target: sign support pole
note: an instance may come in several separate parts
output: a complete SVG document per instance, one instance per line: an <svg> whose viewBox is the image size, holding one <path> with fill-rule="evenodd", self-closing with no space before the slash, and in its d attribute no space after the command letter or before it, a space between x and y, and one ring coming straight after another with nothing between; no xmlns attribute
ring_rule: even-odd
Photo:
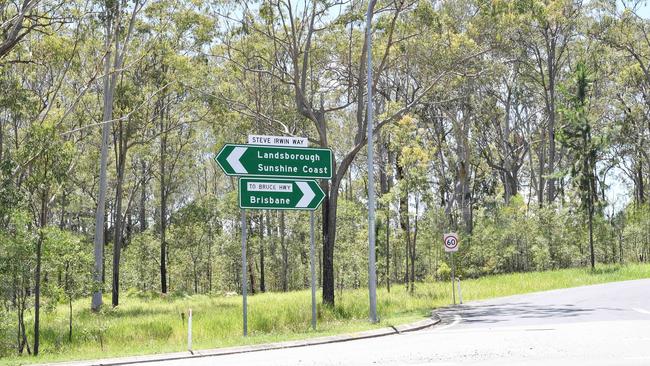
<svg viewBox="0 0 650 366"><path fill-rule="evenodd" d="M450 253L451 259L452 268L451 271L451 280L452 288L453 304L456 305L455 288L455 272L454 253L452 252Z"/></svg>
<svg viewBox="0 0 650 366"><path fill-rule="evenodd" d="M310 245L311 285L311 291L312 313L312 329L316 331L316 319L317 315L316 310L316 285L315 262L315 247L314 222L315 222L314 215L314 211L310 211Z"/></svg>
<svg viewBox="0 0 650 366"><path fill-rule="evenodd" d="M246 217L245 209L241 209L241 213L242 247L242 285L243 307L243 336L247 337L247 287L246 264L247 263L246 256L246 242L247 238Z"/></svg>
<svg viewBox="0 0 650 366"><path fill-rule="evenodd" d="M372 32L371 25L372 19L373 1L369 1L366 17L367 69L367 137L368 152L367 156L368 176L368 208L369 224L368 228L369 232L369 268L368 283L369 293L370 319L372 323L377 323L376 296L376 259L375 246L376 242L375 221L375 197L374 174L373 170L374 166L374 157L373 134L374 125L373 118L373 100L372 55Z"/></svg>

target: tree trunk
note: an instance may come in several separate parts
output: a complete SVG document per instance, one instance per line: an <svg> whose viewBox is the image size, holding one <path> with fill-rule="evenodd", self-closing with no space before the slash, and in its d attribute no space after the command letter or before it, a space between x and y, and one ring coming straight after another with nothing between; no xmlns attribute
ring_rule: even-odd
<svg viewBox="0 0 650 366"><path fill-rule="evenodd" d="M591 266L593 271L595 268L595 254L594 250L593 229L593 215L594 217L593 203L589 203L589 238L590 254Z"/></svg>
<svg viewBox="0 0 650 366"><path fill-rule="evenodd" d="M116 187L114 223L113 263L112 282L112 306L115 307L119 305L120 271L122 243L123 219L122 210L124 174L126 162L127 146L127 142L123 137L122 124L121 120L118 124L118 138L116 139L117 159L116 166L117 172Z"/></svg>
<svg viewBox="0 0 650 366"><path fill-rule="evenodd" d="M120 2L112 2L109 9L108 2L105 15L106 27L106 55L104 69L105 73L104 86L104 107L102 140L102 153L100 163L100 198L98 202L96 217L95 250L95 264L97 273L97 265L101 260L102 282L104 277L103 254L98 259L99 248L101 245L103 251L104 234L99 234L99 228L103 223L103 219L105 208L106 163L107 157L108 134L111 123L113 111L113 97L124 58L126 49L128 43L134 27L137 11L142 8L136 1L133 8L133 12L128 25L128 31L124 39L124 45L120 48L120 33L124 28L112 23L117 19L116 23L119 23ZM92 309L97 310L101 305L101 292L97 292L93 294ZM112 54L111 50L113 43L115 46L115 55ZM113 293L113 303L115 304L118 300ZM119 252L117 258L118 266L117 270L119 273ZM111 60L112 62L113 70L111 70ZM103 179L104 187L101 183Z"/></svg>
<svg viewBox="0 0 650 366"><path fill-rule="evenodd" d="M507 205L510 201L510 199L518 194L519 184L518 175L518 171L510 167L509 171L504 174L504 182L506 189L506 201Z"/></svg>
<svg viewBox="0 0 650 366"><path fill-rule="evenodd" d="M8 20L2 25L3 29L3 36L0 42L0 59L1 59L8 55L15 46L22 40L35 28L30 18L37 4L28 0L24 0L20 2L12 2L16 8L17 13Z"/></svg>
<svg viewBox="0 0 650 366"><path fill-rule="evenodd" d="M198 294L198 279L197 260L199 259L194 259L193 262L193 282L194 294Z"/></svg>
<svg viewBox="0 0 650 366"><path fill-rule="evenodd" d="M587 169L590 179L589 183L588 200L588 205L589 225L588 229L589 231L589 235L590 257L592 270L596 269L595 268L595 254L594 249L593 228L594 206L595 201L594 196L596 195L595 190L593 185L596 176L592 169L588 169L592 165L595 170L595 163L591 164L587 163L588 164ZM589 144L591 144L591 138L589 135ZM592 157L588 157L588 161L590 161Z"/></svg>
<svg viewBox="0 0 650 366"><path fill-rule="evenodd" d="M142 184L140 190L139 218L140 232L144 232L147 228L146 213L146 196L147 182L146 173L147 175L146 168L146 164L143 160L141 163Z"/></svg>
<svg viewBox="0 0 650 366"><path fill-rule="evenodd" d="M390 293L390 207L388 204L386 210L385 208L386 216L386 271L386 284L387 292Z"/></svg>
<svg viewBox="0 0 650 366"><path fill-rule="evenodd" d="M0 161L3 161L4 139L4 122L1 118L0 120Z"/></svg>
<svg viewBox="0 0 650 366"><path fill-rule="evenodd" d="M352 174L351 169L348 169L348 195L347 199L352 202L354 193L353 192L353 185Z"/></svg>
<svg viewBox="0 0 650 366"><path fill-rule="evenodd" d="M461 161L457 169L457 176L456 199L458 205L462 212L463 230L466 234L471 234L473 230L473 222L471 204L470 178L469 176L470 172L468 166L467 161Z"/></svg>
<svg viewBox="0 0 650 366"><path fill-rule="evenodd" d="M267 210L265 216L266 236L269 242L270 255L272 259L275 255L275 247L276 249L275 243L273 237L272 222L271 224L272 215L272 211ZM266 290L266 286L265 284L265 288Z"/></svg>
<svg viewBox="0 0 650 366"><path fill-rule="evenodd" d="M537 190L538 202L540 208L543 207L544 203L545 172L544 168L545 166L545 153L546 149L544 143L542 142L540 143L539 152L538 175L538 186ZM545 141L545 133L542 133L541 141Z"/></svg>
<svg viewBox="0 0 650 366"><path fill-rule="evenodd" d="M248 265L247 263L249 277L250 285L250 287L249 287L251 295L254 295L256 292L255 288L256 288L255 284L254 267L253 263L255 262L253 256L251 255L249 256L248 257Z"/></svg>
<svg viewBox="0 0 650 366"><path fill-rule="evenodd" d="M213 223L211 222L215 219L211 217L208 230L208 260L206 264L206 271L208 279L208 290L211 295L213 291L213 246L214 238Z"/></svg>
<svg viewBox="0 0 650 366"><path fill-rule="evenodd" d="M338 204L338 199L340 179L334 174L328 188L326 185L324 190L326 195L322 205L323 227L322 274L322 289L323 305L334 306L335 296L335 286L333 258L336 235L336 219ZM336 171L335 166L332 170Z"/></svg>
<svg viewBox="0 0 650 366"><path fill-rule="evenodd" d="M387 172L388 168L391 164L391 160L389 156L390 152L387 146L389 141L384 141L384 139L380 139L379 141L380 169L380 192L382 196L389 193L391 184L389 176ZM390 204L387 203L383 208L386 214L385 221L385 230L386 234L385 239L385 261L386 265L385 272L386 287L388 292L390 292Z"/></svg>
<svg viewBox="0 0 650 366"><path fill-rule="evenodd" d="M454 123L453 130L456 141L456 155L457 161L456 172L455 201L459 210L461 210L463 225L464 223L463 231L467 234L471 234L473 230L472 205L472 196L470 188L471 176L470 153L470 146L469 141L470 137L471 109L467 101L461 105L462 111L462 117L459 119L454 118Z"/></svg>
<svg viewBox="0 0 650 366"><path fill-rule="evenodd" d="M404 171L398 159L396 159L396 178L399 185L399 207L400 227L403 235L405 246L405 263L406 265L404 275L404 281L408 289L410 280L410 270L409 272L410 264L409 260L410 254L410 228L408 206L408 197L409 193L404 180Z"/></svg>
<svg viewBox="0 0 650 366"><path fill-rule="evenodd" d="M411 262L411 275L410 282L411 280L410 291L413 295L414 292L415 274L416 249L417 238L418 232L418 225L419 203L420 198L416 196L415 210L414 225L414 229L413 236L411 242L410 248L411 248L410 254Z"/></svg>
<svg viewBox="0 0 650 366"><path fill-rule="evenodd" d="M166 235L167 213L166 170L166 151L167 135L165 131L165 111L164 104L161 100L159 107L160 117L160 191L160 267L161 293L165 294L168 292L167 273L167 256Z"/></svg>
<svg viewBox="0 0 650 366"><path fill-rule="evenodd" d="M516 195L518 190L517 173L516 169L514 167L515 164L514 159L516 155L509 143L511 140L511 119L512 97L512 88L509 84L507 87L507 97L505 101L505 112L504 123L501 134L499 134L501 142L501 146L503 157L503 162L504 172L501 173L504 186L504 199L506 204L509 204L510 198ZM515 74L518 74L518 64L515 64Z"/></svg>
<svg viewBox="0 0 650 366"><path fill-rule="evenodd" d="M106 283L106 243L104 243L101 248L101 258L102 262L101 267L102 267L101 280L102 288ZM109 236L109 223L107 219L105 219L104 226L103 237L105 238Z"/></svg>
<svg viewBox="0 0 650 366"><path fill-rule="evenodd" d="M264 253L265 248L264 217L264 212L260 212L259 222L260 228L259 233L260 231L260 292L266 292L265 275L265 251Z"/></svg>
<svg viewBox="0 0 650 366"><path fill-rule="evenodd" d="M622 228L619 228L618 233L619 255L619 264L623 265L623 232Z"/></svg>
<svg viewBox="0 0 650 366"><path fill-rule="evenodd" d="M286 241L285 228L285 215L284 211L280 211L279 216L280 214L280 235L280 239L282 262L282 276L281 280L282 286L282 291L284 292L288 291L288 250Z"/></svg>
<svg viewBox="0 0 650 366"><path fill-rule="evenodd" d="M18 308L18 301L15 301L13 305L17 310L17 327L16 332L17 334L16 339L17 343L16 344L19 355L22 351L21 346L21 323L22 319L20 317L20 312L21 310L19 306ZM17 291L16 287L17 283L14 273L14 288L13 286L14 297L17 297Z"/></svg>
<svg viewBox="0 0 650 366"><path fill-rule="evenodd" d="M72 342L73 322L73 318L72 313L73 315L72 297L69 297L68 301L69 305L69 332L68 336L70 344Z"/></svg>
<svg viewBox="0 0 650 366"><path fill-rule="evenodd" d="M39 222L39 233L37 241L36 253L37 261L36 259L35 280L35 301L34 305L35 309L34 322L34 356L37 356L39 352L40 334L40 306L41 284L42 247L44 239L44 229L47 224L47 202L48 192L44 191L41 195L41 206Z"/></svg>
<svg viewBox="0 0 650 366"><path fill-rule="evenodd" d="M19 349L19 353L22 354L24 348L26 347L27 349L28 354L30 355L32 354L27 337L26 332L25 322L24 321L25 299L23 299L22 308L20 312L19 320L21 328L22 338L22 343Z"/></svg>
<svg viewBox="0 0 650 366"><path fill-rule="evenodd" d="M548 123L548 138L549 142L548 159L548 167L547 174L553 175L555 171L555 158L556 152L555 129L555 78L555 43L555 39L549 41L548 39L546 43L551 45L547 51L547 57L548 79L549 84L548 89ZM556 193L556 180L551 176L547 182L547 200L549 204L553 203Z"/></svg>
<svg viewBox="0 0 650 366"><path fill-rule="evenodd" d="M637 173L636 185L637 197L637 203L642 206L645 202L644 181L643 173L642 162L638 161L637 164L636 175Z"/></svg>
<svg viewBox="0 0 650 366"><path fill-rule="evenodd" d="M107 14L106 27L106 43L105 41L106 54L104 62L104 71L105 75L103 85L103 110L102 141L100 159L99 188L99 194L95 217L94 254L94 279L97 290L93 294L91 308L94 311L98 311L102 304L102 292L100 284L104 284L104 260L103 256L104 252L105 216L105 202L107 186L107 165L109 136L113 111L113 97L114 89L110 72L112 60L111 44L112 42L112 21Z"/></svg>

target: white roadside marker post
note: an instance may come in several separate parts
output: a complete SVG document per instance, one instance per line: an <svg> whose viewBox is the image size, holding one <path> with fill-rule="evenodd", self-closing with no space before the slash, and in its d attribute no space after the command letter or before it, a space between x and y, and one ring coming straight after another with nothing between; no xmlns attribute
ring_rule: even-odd
<svg viewBox="0 0 650 366"><path fill-rule="evenodd" d="M189 309L188 322L188 351L193 354L192 347L192 309Z"/></svg>
<svg viewBox="0 0 650 366"><path fill-rule="evenodd" d="M458 286L459 304L463 304L461 288L461 281L460 277L457 278Z"/></svg>

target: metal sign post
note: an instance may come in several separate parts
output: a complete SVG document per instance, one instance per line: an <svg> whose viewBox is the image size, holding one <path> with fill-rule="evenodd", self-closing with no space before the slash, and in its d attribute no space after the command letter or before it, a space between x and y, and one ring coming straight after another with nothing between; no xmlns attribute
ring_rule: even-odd
<svg viewBox="0 0 650 366"><path fill-rule="evenodd" d="M459 239L457 233L448 233L443 235L443 241L445 252L450 253L451 269L451 276L452 292L453 304L456 305L455 286L455 273L454 252L458 251Z"/></svg>
<svg viewBox="0 0 650 366"><path fill-rule="evenodd" d="M242 283L243 309L243 335L247 337L247 287L246 264L247 263L246 256L246 243L247 237L246 218L245 209L241 209L241 217L242 241L242 279L241 277Z"/></svg>
<svg viewBox="0 0 650 366"><path fill-rule="evenodd" d="M315 222L314 215L314 211L310 211L310 253L311 287L312 316L312 329L315 330L316 328L316 285L315 262L315 246L314 223Z"/></svg>
<svg viewBox="0 0 650 366"><path fill-rule="evenodd" d="M455 286L455 271L454 254L452 251L450 254L451 258L451 262L452 266L451 271L451 276L452 292L453 304L456 305Z"/></svg>

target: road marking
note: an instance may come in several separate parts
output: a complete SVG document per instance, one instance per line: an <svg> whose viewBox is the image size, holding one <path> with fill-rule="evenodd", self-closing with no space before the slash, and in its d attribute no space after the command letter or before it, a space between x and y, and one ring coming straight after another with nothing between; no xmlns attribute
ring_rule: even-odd
<svg viewBox="0 0 650 366"><path fill-rule="evenodd" d="M460 315L456 314L454 316L454 321L450 324L440 327L432 329L435 331L440 331L448 329L455 326L461 322L462 321L462 317Z"/></svg>
<svg viewBox="0 0 650 366"><path fill-rule="evenodd" d="M633 308L634 311L638 312L643 314L650 315L650 311L645 310L643 309L637 308Z"/></svg>
<svg viewBox="0 0 650 366"><path fill-rule="evenodd" d="M551 328L531 328L529 329L523 329L526 331L552 331L556 329Z"/></svg>

